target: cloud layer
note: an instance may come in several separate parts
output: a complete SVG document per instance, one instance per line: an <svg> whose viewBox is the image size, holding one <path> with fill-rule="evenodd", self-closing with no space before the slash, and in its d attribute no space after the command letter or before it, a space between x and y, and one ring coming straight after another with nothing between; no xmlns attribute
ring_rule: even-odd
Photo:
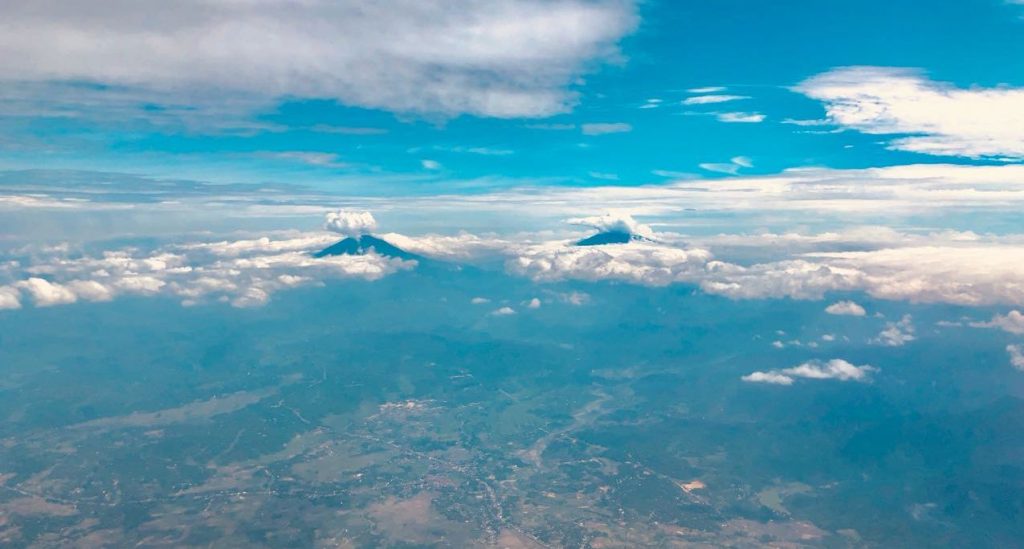
<svg viewBox="0 0 1024 549"><path fill-rule="evenodd" d="M300 233L277 239L267 237L245 240L178 244L147 252L131 248L104 252L99 256L70 256L64 248L40 255L20 273L23 278L0 288L0 308L19 308L24 297L38 307L61 305L84 301L106 301L122 295L169 296L179 298L185 306L206 302L224 302L239 307L263 305L274 292L299 286L317 284L326 280L349 278L375 280L396 272L414 268L417 263L371 254L313 258L310 252L319 250L336 238L322 233Z"/></svg>

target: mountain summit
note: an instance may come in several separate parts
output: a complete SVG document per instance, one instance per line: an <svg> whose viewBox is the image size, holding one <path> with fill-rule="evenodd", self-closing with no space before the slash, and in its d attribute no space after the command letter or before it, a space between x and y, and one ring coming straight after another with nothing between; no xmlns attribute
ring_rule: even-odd
<svg viewBox="0 0 1024 549"><path fill-rule="evenodd" d="M366 234L346 238L313 254L317 258L328 256L351 255L365 255L372 252L382 256L397 258L404 260L421 260L421 257L397 247L382 239Z"/></svg>
<svg viewBox="0 0 1024 549"><path fill-rule="evenodd" d="M623 244L635 241L647 242L651 242L652 240L643 236L623 231L613 230L598 233L589 237L580 240L575 243L576 246L593 246L609 244Z"/></svg>
<svg viewBox="0 0 1024 549"><path fill-rule="evenodd" d="M601 231L596 234L578 241L574 245L581 246L593 246L611 244L624 244L635 241L646 242L654 242L654 233L649 226L639 223L628 214L622 213L611 213L601 216L568 219L569 224L588 226Z"/></svg>

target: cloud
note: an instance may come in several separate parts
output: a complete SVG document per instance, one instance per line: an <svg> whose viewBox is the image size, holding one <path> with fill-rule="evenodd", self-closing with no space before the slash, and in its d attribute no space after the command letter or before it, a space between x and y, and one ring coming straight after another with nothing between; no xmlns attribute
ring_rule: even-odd
<svg viewBox="0 0 1024 549"><path fill-rule="evenodd" d="M510 307L504 306L489 313L494 316L506 316L515 315L516 311Z"/></svg>
<svg viewBox="0 0 1024 549"><path fill-rule="evenodd" d="M983 328L997 328L1013 334L1024 334L1024 314L1016 310L1012 310L1005 315L994 315L990 322L972 322L969 326Z"/></svg>
<svg viewBox="0 0 1024 549"><path fill-rule="evenodd" d="M661 286L676 282L693 279L704 267L711 255L704 249L681 249L634 241L630 246L597 246L587 247L567 246L563 243L552 243L527 247L505 265L510 272L528 277L537 281L554 281L568 279L591 280L616 280L646 285Z"/></svg>
<svg viewBox="0 0 1024 549"><path fill-rule="evenodd" d="M15 288L7 286L0 286L0 310L4 310L21 309L20 292Z"/></svg>
<svg viewBox="0 0 1024 549"><path fill-rule="evenodd" d="M90 301L108 301L114 298L114 290L98 282L90 280L76 280L68 283L66 287L78 297Z"/></svg>
<svg viewBox="0 0 1024 549"><path fill-rule="evenodd" d="M761 383L791 386L794 381L792 377L776 372L765 372L757 371L741 377L742 382L743 381L754 383Z"/></svg>
<svg viewBox="0 0 1024 549"><path fill-rule="evenodd" d="M343 168L349 166L340 160L338 155L334 153L310 151L282 151L280 152L268 152L260 153L260 156L277 159L297 162L308 165L313 166L335 168Z"/></svg>
<svg viewBox="0 0 1024 549"><path fill-rule="evenodd" d="M732 95L724 95L717 94L713 95L703 95L686 98L682 102L683 105L692 105L715 104L746 99L750 98L746 96Z"/></svg>
<svg viewBox="0 0 1024 549"><path fill-rule="evenodd" d="M526 306L531 309L537 309L541 307L542 303L540 299L535 297L536 298L533 298L528 302Z"/></svg>
<svg viewBox="0 0 1024 549"><path fill-rule="evenodd" d="M911 315L903 315L902 320L895 322L888 322L885 327L872 342L878 344L891 347L898 347L916 339L914 335L915 330Z"/></svg>
<svg viewBox="0 0 1024 549"><path fill-rule="evenodd" d="M753 167L753 163L748 157L740 156L731 158L729 163L703 163L699 164L699 168L709 171L736 175L741 168L749 168Z"/></svg>
<svg viewBox="0 0 1024 549"><path fill-rule="evenodd" d="M626 123L585 123L581 125L581 130L584 135L593 136L617 133L629 132L633 129L631 125Z"/></svg>
<svg viewBox="0 0 1024 549"><path fill-rule="evenodd" d="M32 277L18 283L19 287L27 291L32 297L37 306L42 307L73 303L78 300L76 294L71 290L60 284L36 277Z"/></svg>
<svg viewBox="0 0 1024 549"><path fill-rule="evenodd" d="M324 228L330 231L342 234L348 236L357 236L373 232L377 227L377 222L371 213L367 211L354 211L338 210L340 211L328 213L325 218Z"/></svg>
<svg viewBox="0 0 1024 549"><path fill-rule="evenodd" d="M1016 159L1024 159L1024 88L1001 87L993 88L961 88L945 83L929 80L920 73L911 69L876 67L843 67L814 77L796 86L795 90L824 103L829 121L840 126L871 134L908 136L891 139L888 146L893 149L928 154L977 158L986 157Z"/></svg>
<svg viewBox="0 0 1024 549"><path fill-rule="evenodd" d="M827 306L825 312L832 315L861 316L866 316L866 311L862 306L852 301L840 301Z"/></svg>
<svg viewBox="0 0 1024 549"><path fill-rule="evenodd" d="M870 381L870 374L879 370L869 365L856 366L843 359L833 359L826 362L816 361L808 361L795 367L765 372L756 372L743 376L742 380L747 382L786 385L791 385L796 378L800 378L816 380L832 380L866 382Z"/></svg>
<svg viewBox="0 0 1024 549"><path fill-rule="evenodd" d="M1024 371L1024 345L1007 345L1006 350L1009 355L1011 365L1018 370Z"/></svg>
<svg viewBox="0 0 1024 549"><path fill-rule="evenodd" d="M442 168L442 165L437 161L429 159L425 159L421 161L421 164L424 169L436 171Z"/></svg>
<svg viewBox="0 0 1024 549"><path fill-rule="evenodd" d="M485 304L490 302L490 299L489 299L482 297L475 297L471 299L471 304Z"/></svg>
<svg viewBox="0 0 1024 549"><path fill-rule="evenodd" d="M132 249L108 251L99 256L68 256L68 250L58 251L49 256L36 258L28 265L8 276L29 276L14 283L11 292L0 286L0 303L18 304L18 295L13 288L29 293L37 307L73 303L80 300L105 301L125 294L147 296L166 295L180 298L185 306L214 301L227 302L239 308L265 304L274 292L299 286L317 284L330 279L354 278L376 280L395 272L414 268L417 263L373 254L315 258L310 254L335 238L321 234L309 235L300 233L291 238L279 240L264 238L236 241L174 244L149 252Z"/></svg>
<svg viewBox="0 0 1024 549"><path fill-rule="evenodd" d="M654 233L650 226L637 222L629 213L610 212L600 216L595 216L567 219L568 224L591 227L601 232L620 232L643 237L649 239L654 239Z"/></svg>
<svg viewBox="0 0 1024 549"><path fill-rule="evenodd" d="M718 86L708 86L706 87L701 87L688 89L686 90L688 93L699 94L704 94L721 92L726 90L726 87Z"/></svg>
<svg viewBox="0 0 1024 549"><path fill-rule="evenodd" d="M722 122L731 123L758 123L762 122L766 119L766 115L760 113L742 112L723 112L716 115L717 119Z"/></svg>
<svg viewBox="0 0 1024 549"><path fill-rule="evenodd" d="M497 5L477 0L401 0L384 5L353 1L326 2L191 0L173 10L156 0L90 2L88 7L72 0L55 0L48 2L6 6L0 28L0 75L9 83L83 82L92 99L114 96L120 90L157 100L164 93L182 102L195 97L225 103L283 97L333 99L348 105L402 112L450 115L467 114L496 117L538 117L564 112L576 101L569 85L598 62L618 60L616 42L638 24L634 4L626 0L575 1L510 0Z"/></svg>

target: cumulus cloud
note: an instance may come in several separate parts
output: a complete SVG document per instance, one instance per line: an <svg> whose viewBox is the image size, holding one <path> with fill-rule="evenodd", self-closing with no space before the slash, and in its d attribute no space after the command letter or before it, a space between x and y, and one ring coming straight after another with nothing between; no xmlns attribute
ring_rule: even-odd
<svg viewBox="0 0 1024 549"><path fill-rule="evenodd" d="M377 226L377 222L371 213L367 211L356 211L338 210L340 211L328 213L325 218L324 229L348 236L357 236L373 232Z"/></svg>
<svg viewBox="0 0 1024 549"><path fill-rule="evenodd" d="M1007 345L1006 350L1009 355L1011 365L1018 370L1024 371L1024 345Z"/></svg>
<svg viewBox="0 0 1024 549"><path fill-rule="evenodd" d="M797 91L824 103L828 119L838 125L871 134L909 135L891 140L889 146L894 149L928 154L971 157L1024 158L1024 88L999 87L995 88L959 88L949 84L930 80L917 71L899 68L873 67L844 67L816 76L796 86Z"/></svg>
<svg viewBox="0 0 1024 549"><path fill-rule="evenodd" d="M911 315L904 315L898 322L888 322L885 327L872 342L878 344L886 346L895 347L902 346L911 341L915 340L914 332L915 328L913 324Z"/></svg>
<svg viewBox="0 0 1024 549"><path fill-rule="evenodd" d="M526 305L528 308L532 309L536 309L540 308L542 303L540 299L535 297L530 300Z"/></svg>
<svg viewBox="0 0 1024 549"><path fill-rule="evenodd" d="M539 117L566 111L576 100L569 86L597 62L618 59L616 42L636 26L635 5L628 0L555 1L513 0L497 4L475 0L403 0L381 4L352 1L327 2L192 0L171 9L164 1L142 0L131 2L54 0L6 5L0 27L0 75L5 81L5 94L41 111L70 108L32 102L31 90L12 90L12 83L89 82L102 86L77 86L93 108L97 100L121 98L122 106L161 99L163 94L180 104L199 98L224 104L284 97L332 99L355 106L403 112L455 115L464 113L496 117Z"/></svg>
<svg viewBox="0 0 1024 549"><path fill-rule="evenodd" d="M603 215L568 219L567 223L574 225L584 226L593 228L601 232L619 232L643 237L649 239L654 239L654 233L650 226L637 222L632 216L627 213L615 212L610 212Z"/></svg>
<svg viewBox="0 0 1024 549"><path fill-rule="evenodd" d="M36 305L42 307L73 303L77 301L77 297L73 291L63 285L40 278L36 277L31 277L18 283L19 287L27 291L32 297Z"/></svg>
<svg viewBox="0 0 1024 549"><path fill-rule="evenodd" d="M794 367L764 372L758 371L744 376L740 379L747 382L786 385L791 385L796 378L800 378L816 380L832 380L866 382L870 381L870 374L879 370L869 365L856 366L843 359L832 359L826 362L816 361L809 361Z"/></svg>
<svg viewBox="0 0 1024 549"><path fill-rule="evenodd" d="M862 306L852 301L847 300L834 303L825 308L825 312L832 315L861 316L866 316L866 311Z"/></svg>
<svg viewBox="0 0 1024 549"><path fill-rule="evenodd" d="M743 381L754 383L762 383L782 385L791 385L794 381L792 377L776 372L767 372L757 371L741 377L742 382Z"/></svg>
<svg viewBox="0 0 1024 549"><path fill-rule="evenodd" d="M21 309L20 293L16 288L7 286L0 286L0 310Z"/></svg>
<svg viewBox="0 0 1024 549"><path fill-rule="evenodd" d="M516 311L512 308L507 306L504 306L489 313L494 316L504 316L515 315Z"/></svg>
<svg viewBox="0 0 1024 549"><path fill-rule="evenodd" d="M1024 334L1024 314L1017 310L1012 310L1005 315L994 315L990 321L984 322L974 322L970 323L971 327L988 328L997 328L1013 334Z"/></svg>

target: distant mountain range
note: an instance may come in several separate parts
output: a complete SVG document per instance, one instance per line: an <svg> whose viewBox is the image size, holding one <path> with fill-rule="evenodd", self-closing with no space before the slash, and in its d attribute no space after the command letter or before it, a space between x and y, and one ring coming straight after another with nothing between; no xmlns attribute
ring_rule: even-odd
<svg viewBox="0 0 1024 549"><path fill-rule="evenodd" d="M384 240L371 235L362 235L354 237L349 237L313 254L314 257L319 258L329 256L352 255L365 255L372 251L378 255L406 260L424 261L421 256L406 251Z"/></svg>

